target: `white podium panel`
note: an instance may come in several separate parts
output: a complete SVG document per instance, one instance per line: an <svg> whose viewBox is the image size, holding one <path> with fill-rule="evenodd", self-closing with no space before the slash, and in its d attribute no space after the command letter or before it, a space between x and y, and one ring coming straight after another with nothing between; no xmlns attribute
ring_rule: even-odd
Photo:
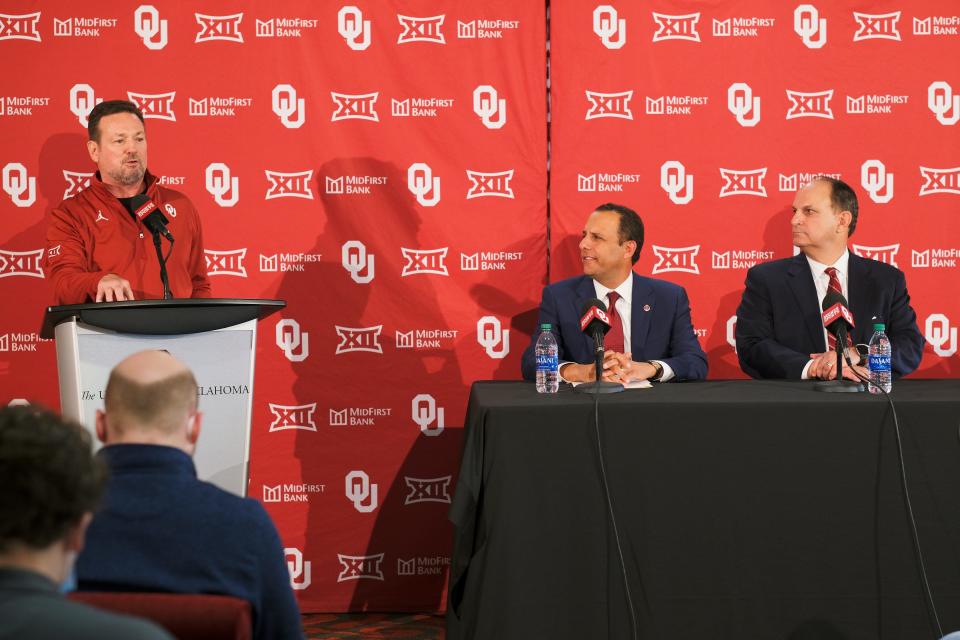
<svg viewBox="0 0 960 640"><path fill-rule="evenodd" d="M198 383L199 409L203 414L202 427L194 459L199 477L238 495L245 496L247 488L250 430L257 320L251 320L229 327L212 331L177 335L145 335L123 334L86 325L74 319L56 325L56 337L62 414L80 422L95 435L95 411L103 408L103 397L110 371L119 361L136 352L149 349L164 349L186 364L193 372Z"/></svg>

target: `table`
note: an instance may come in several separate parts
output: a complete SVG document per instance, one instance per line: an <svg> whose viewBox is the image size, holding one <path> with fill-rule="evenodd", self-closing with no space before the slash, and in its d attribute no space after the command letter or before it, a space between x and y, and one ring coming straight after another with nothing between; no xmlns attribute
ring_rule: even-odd
<svg viewBox="0 0 960 640"><path fill-rule="evenodd" d="M720 381L661 385L600 398L599 417L606 468L641 639L916 640L935 637L924 602L902 494L891 413L883 396L815 393L811 383L798 381ZM448 597L447 634L448 639L631 638L631 625L622 572L599 471L593 399L563 386L557 395L538 395L530 382L478 382L471 389L461 470L449 516L456 527ZM894 391L915 514L930 581L945 633L960 627L960 380L895 381Z"/></svg>

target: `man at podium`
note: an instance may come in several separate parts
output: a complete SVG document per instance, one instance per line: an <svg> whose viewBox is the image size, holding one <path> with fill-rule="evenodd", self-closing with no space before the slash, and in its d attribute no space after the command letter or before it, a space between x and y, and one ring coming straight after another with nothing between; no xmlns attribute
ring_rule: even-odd
<svg viewBox="0 0 960 640"><path fill-rule="evenodd" d="M171 296L175 298L210 297L210 284L207 276L200 219L195 208L185 195L160 185L157 177L147 170L147 143L142 113L131 101L111 100L96 105L89 114L87 151L98 169L89 186L53 209L48 220L46 250L43 263L44 273L53 286L55 304L164 298L164 290L154 236L161 233Z"/></svg>

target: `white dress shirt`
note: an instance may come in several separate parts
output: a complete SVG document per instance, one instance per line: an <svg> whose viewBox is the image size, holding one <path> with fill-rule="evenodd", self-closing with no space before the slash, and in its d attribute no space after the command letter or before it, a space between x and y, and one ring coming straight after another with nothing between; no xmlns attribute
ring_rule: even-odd
<svg viewBox="0 0 960 640"><path fill-rule="evenodd" d="M818 297L818 308L822 308L822 303L827 294L830 278L825 270L831 266L837 270L837 276L840 282L843 295L849 302L848 274L849 250L845 251L832 266L820 263L806 255ZM809 379L808 371L813 361L812 358L803 368L801 379ZM826 328L822 328L826 345L829 344Z"/></svg>

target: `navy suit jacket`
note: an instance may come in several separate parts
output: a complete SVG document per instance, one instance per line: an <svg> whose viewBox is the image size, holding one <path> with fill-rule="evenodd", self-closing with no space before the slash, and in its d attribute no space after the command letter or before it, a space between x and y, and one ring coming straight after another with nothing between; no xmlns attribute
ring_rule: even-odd
<svg viewBox="0 0 960 640"><path fill-rule="evenodd" d="M816 289L806 256L802 253L797 256L756 265L748 271L742 300L737 310L736 346L741 369L754 378L776 378L799 379L811 353L821 353L827 350ZM917 326L915 312L911 307L903 272L890 265L850 253L848 267L849 306L856 324L851 336L855 344L867 344L873 334L872 317L879 317L885 321L887 334L892 344L892 369L895 376L907 375L916 369L921 359L924 340Z"/></svg>
<svg viewBox="0 0 960 640"><path fill-rule="evenodd" d="M689 302L685 291L681 286L664 281L643 277L634 273L631 312L631 350L633 361L659 360L668 364L674 372L677 381L705 379L707 374L707 359L693 330ZM581 331L580 324L581 311L585 302L596 297L594 280L587 276L578 276L544 287L540 309L538 328L523 355L521 364L523 377L528 380L535 379L536 366L534 349L539 332L539 324L550 323L558 342L560 360L586 364L594 361L593 339Z"/></svg>
<svg viewBox="0 0 960 640"><path fill-rule="evenodd" d="M87 531L85 547L79 556L76 567L79 591L142 591L231 595L252 602L255 640L302 640L302 621L291 586L283 545L269 516L259 501L234 495L197 478L192 458L179 449L159 445L119 444L104 447L97 455L108 463L110 478L104 502Z"/></svg>

